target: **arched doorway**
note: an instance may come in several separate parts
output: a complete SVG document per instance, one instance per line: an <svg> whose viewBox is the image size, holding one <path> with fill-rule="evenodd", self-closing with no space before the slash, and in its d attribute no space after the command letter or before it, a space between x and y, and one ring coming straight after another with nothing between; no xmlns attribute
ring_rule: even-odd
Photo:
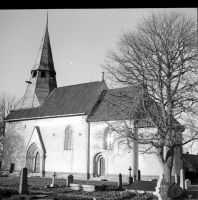
<svg viewBox="0 0 198 200"><path fill-rule="evenodd" d="M40 153L37 145L35 144L37 143L34 143L30 145L27 151L26 158L26 166L29 172L38 173L40 172Z"/></svg>
<svg viewBox="0 0 198 200"><path fill-rule="evenodd" d="M97 177L101 176L105 176L105 172L106 174L105 170L106 166L105 165L105 159L103 155L101 154L103 153L99 153L95 155L93 163L93 172L94 176L98 176Z"/></svg>

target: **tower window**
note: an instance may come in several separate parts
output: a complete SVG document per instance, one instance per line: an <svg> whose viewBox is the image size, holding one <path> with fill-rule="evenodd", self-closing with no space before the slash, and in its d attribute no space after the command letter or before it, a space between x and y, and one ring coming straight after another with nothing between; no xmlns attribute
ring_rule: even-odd
<svg viewBox="0 0 198 200"><path fill-rule="evenodd" d="M54 78L54 77L53 73L50 73L50 79L53 80Z"/></svg>
<svg viewBox="0 0 198 200"><path fill-rule="evenodd" d="M32 78L35 78L37 74L37 72L35 70L32 74Z"/></svg>
<svg viewBox="0 0 198 200"><path fill-rule="evenodd" d="M46 75L45 71L42 71L41 73L41 77L45 77L45 73Z"/></svg>

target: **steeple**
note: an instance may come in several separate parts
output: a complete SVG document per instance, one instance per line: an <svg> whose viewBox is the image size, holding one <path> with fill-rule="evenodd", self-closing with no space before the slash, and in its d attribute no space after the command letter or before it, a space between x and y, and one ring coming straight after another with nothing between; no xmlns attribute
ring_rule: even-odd
<svg viewBox="0 0 198 200"><path fill-rule="evenodd" d="M56 77L56 72L55 72L53 60L51 48L49 35L48 28L48 12L47 15L47 19L45 32L43 37L41 43L37 57L33 68L31 71L31 76L29 80L25 82L29 84L28 85L25 94L18 104L15 109L20 109L36 107L40 106L46 98L51 92L54 88L57 88Z"/></svg>

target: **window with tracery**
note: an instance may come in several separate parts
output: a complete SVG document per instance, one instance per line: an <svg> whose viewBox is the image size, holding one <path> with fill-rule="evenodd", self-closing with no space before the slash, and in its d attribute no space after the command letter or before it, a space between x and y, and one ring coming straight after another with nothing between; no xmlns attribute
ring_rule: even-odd
<svg viewBox="0 0 198 200"><path fill-rule="evenodd" d="M71 127L72 126L68 126L65 131L65 135L64 146L64 150L71 150L72 148L73 133L73 131Z"/></svg>

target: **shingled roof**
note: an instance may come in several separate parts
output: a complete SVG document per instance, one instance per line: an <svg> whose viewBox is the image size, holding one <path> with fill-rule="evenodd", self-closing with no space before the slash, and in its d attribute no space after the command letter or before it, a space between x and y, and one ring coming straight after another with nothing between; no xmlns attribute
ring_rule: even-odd
<svg viewBox="0 0 198 200"><path fill-rule="evenodd" d="M92 111L89 115L87 121L91 122L110 121L123 120L136 119L136 123L135 126L140 128L143 127L153 127L155 126L149 116L146 115L144 110L142 107L142 98L146 101L148 101L146 99L142 97L142 92L141 88L138 84L133 86L122 88L117 88L104 91L103 92L97 102ZM156 109L156 104L152 104L152 100L151 99L151 104L147 103L148 105L148 109L153 112L153 116L151 117L156 117L158 120L158 116L160 111L160 107ZM174 120L174 124L176 128L180 128L184 129L177 120ZM159 124L160 126L160 122L159 120Z"/></svg>
<svg viewBox="0 0 198 200"><path fill-rule="evenodd" d="M134 87L117 88L104 91L103 93L96 104L92 112L89 116L88 121L91 122L105 121L124 120L134 116L131 116L132 113L136 113L134 111L139 108L140 94L140 87L136 86L132 86Z"/></svg>
<svg viewBox="0 0 198 200"><path fill-rule="evenodd" d="M104 89L108 89L105 82L101 82L97 81L99 82L93 82L75 85L57 88L54 89L41 106L33 108L16 110L12 111L6 118L7 121L11 121L36 118L49 117L65 115L80 114L88 114L93 108L99 97Z"/></svg>

